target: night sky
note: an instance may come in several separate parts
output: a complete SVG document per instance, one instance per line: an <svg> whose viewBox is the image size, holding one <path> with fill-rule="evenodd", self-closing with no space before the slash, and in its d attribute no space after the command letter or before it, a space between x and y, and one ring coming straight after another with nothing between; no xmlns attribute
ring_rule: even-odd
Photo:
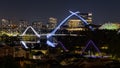
<svg viewBox="0 0 120 68"><path fill-rule="evenodd" d="M118 0L0 0L0 19L3 18L19 20L24 19L29 21L30 22L34 21L40 19L38 20L44 21L48 20L49 17L54 17L58 18L58 20L59 22L63 20L65 18L70 14L68 11L69 10L73 11L76 12L74 11L87 12L92 12L93 14L93 23L96 24L102 24L106 22L120 22L120 1Z"/></svg>

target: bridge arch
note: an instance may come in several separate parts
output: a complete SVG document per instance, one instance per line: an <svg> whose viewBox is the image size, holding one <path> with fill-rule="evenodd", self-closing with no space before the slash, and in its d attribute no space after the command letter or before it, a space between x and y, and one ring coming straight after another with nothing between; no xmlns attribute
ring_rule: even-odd
<svg viewBox="0 0 120 68"><path fill-rule="evenodd" d="M60 23L50 34L55 34L56 31L67 21L70 17L75 16L79 18L82 22L84 26L88 26L88 28L89 28L93 31L94 30L91 25L90 27L88 22L87 24L87 21L79 15L77 14L80 13L79 11L75 12L69 11L71 14L67 17L61 22ZM50 36L49 34L48 37Z"/></svg>
<svg viewBox="0 0 120 68"><path fill-rule="evenodd" d="M60 23L54 30L47 35L47 40L48 38L47 43L47 44L53 47L55 47L55 45L48 39L52 37L52 35L54 35L59 28L71 17L73 16L77 16L82 22L84 25L85 26L89 26L87 27L93 31L94 30L91 25L90 27L88 22L87 24L87 21L84 19L79 15L77 14L80 13L79 11L75 12L69 11L71 14L68 16L61 22ZM48 44L48 42L49 42L49 43Z"/></svg>

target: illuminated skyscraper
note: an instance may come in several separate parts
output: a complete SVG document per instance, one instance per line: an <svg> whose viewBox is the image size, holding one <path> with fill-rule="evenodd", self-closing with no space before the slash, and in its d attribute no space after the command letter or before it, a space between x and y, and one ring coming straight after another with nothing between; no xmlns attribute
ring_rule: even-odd
<svg viewBox="0 0 120 68"><path fill-rule="evenodd" d="M91 24L92 22L92 13L80 13L80 14L87 22Z"/></svg>
<svg viewBox="0 0 120 68"><path fill-rule="evenodd" d="M68 25L70 28L79 27L80 23L80 20L76 19L71 19L68 21Z"/></svg>
<svg viewBox="0 0 120 68"><path fill-rule="evenodd" d="M49 20L48 25L49 23L49 28L52 29L54 29L56 26L57 22L57 18L50 17Z"/></svg>
<svg viewBox="0 0 120 68"><path fill-rule="evenodd" d="M81 20L76 18L74 18L69 20L68 21L68 26L73 28L74 27L83 27L83 24ZM92 13L80 13L79 15L83 18L90 24L92 23Z"/></svg>
<svg viewBox="0 0 120 68"><path fill-rule="evenodd" d="M8 28L8 26L10 23L11 22L7 19L1 19L1 27L3 31L4 29Z"/></svg>

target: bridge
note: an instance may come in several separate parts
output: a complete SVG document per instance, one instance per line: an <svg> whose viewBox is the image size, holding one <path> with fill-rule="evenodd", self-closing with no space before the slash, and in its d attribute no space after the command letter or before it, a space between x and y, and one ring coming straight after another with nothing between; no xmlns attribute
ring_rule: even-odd
<svg viewBox="0 0 120 68"><path fill-rule="evenodd" d="M41 43L39 44L43 43L46 44L51 47L56 47L58 43L59 43L64 50L67 51L67 48L61 43L63 42L57 41L58 40L54 37L57 36L80 36L82 35L74 34L56 34L56 33L60 28L67 20L73 16L75 16L79 18L82 22L84 25L85 26L86 26L92 31L94 31L94 29L92 28L93 27L88 24L90 23L86 23L88 22L79 15L77 14L80 13L79 11L75 12L69 11L71 14L68 16L62 21L60 23L54 30L47 34L38 34L32 26L28 26L22 34L20 35L21 37L26 36L36 36L38 39L34 41L29 41L21 40L20 42L24 47L24 48L28 49L29 48L27 44L28 43ZM26 33L30 28L34 33L34 35L27 35Z"/></svg>

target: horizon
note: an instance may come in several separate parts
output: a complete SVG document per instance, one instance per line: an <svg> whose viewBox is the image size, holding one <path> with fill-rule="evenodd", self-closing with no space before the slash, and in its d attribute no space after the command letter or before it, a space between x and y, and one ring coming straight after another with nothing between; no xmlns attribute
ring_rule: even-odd
<svg viewBox="0 0 120 68"><path fill-rule="evenodd" d="M119 24L120 20L120 16L119 11L120 13L120 9L117 9L120 7L119 0L112 0L108 1L102 0L98 1L94 0L90 1L91 0L74 0L76 1L70 0L51 0L53 1L47 0L16 0L18 1L14 0L1 0L0 7L1 8L0 15L0 19L4 18L9 19L22 20L26 20L30 22L31 24L31 22L37 20L35 19L43 20L43 21L48 19L49 17L53 17L57 18L59 22L60 22L67 17L70 13L69 14L68 10L74 11L72 12L80 11L81 13L92 12L93 16L93 23L96 24L103 24L107 22L118 22Z"/></svg>

